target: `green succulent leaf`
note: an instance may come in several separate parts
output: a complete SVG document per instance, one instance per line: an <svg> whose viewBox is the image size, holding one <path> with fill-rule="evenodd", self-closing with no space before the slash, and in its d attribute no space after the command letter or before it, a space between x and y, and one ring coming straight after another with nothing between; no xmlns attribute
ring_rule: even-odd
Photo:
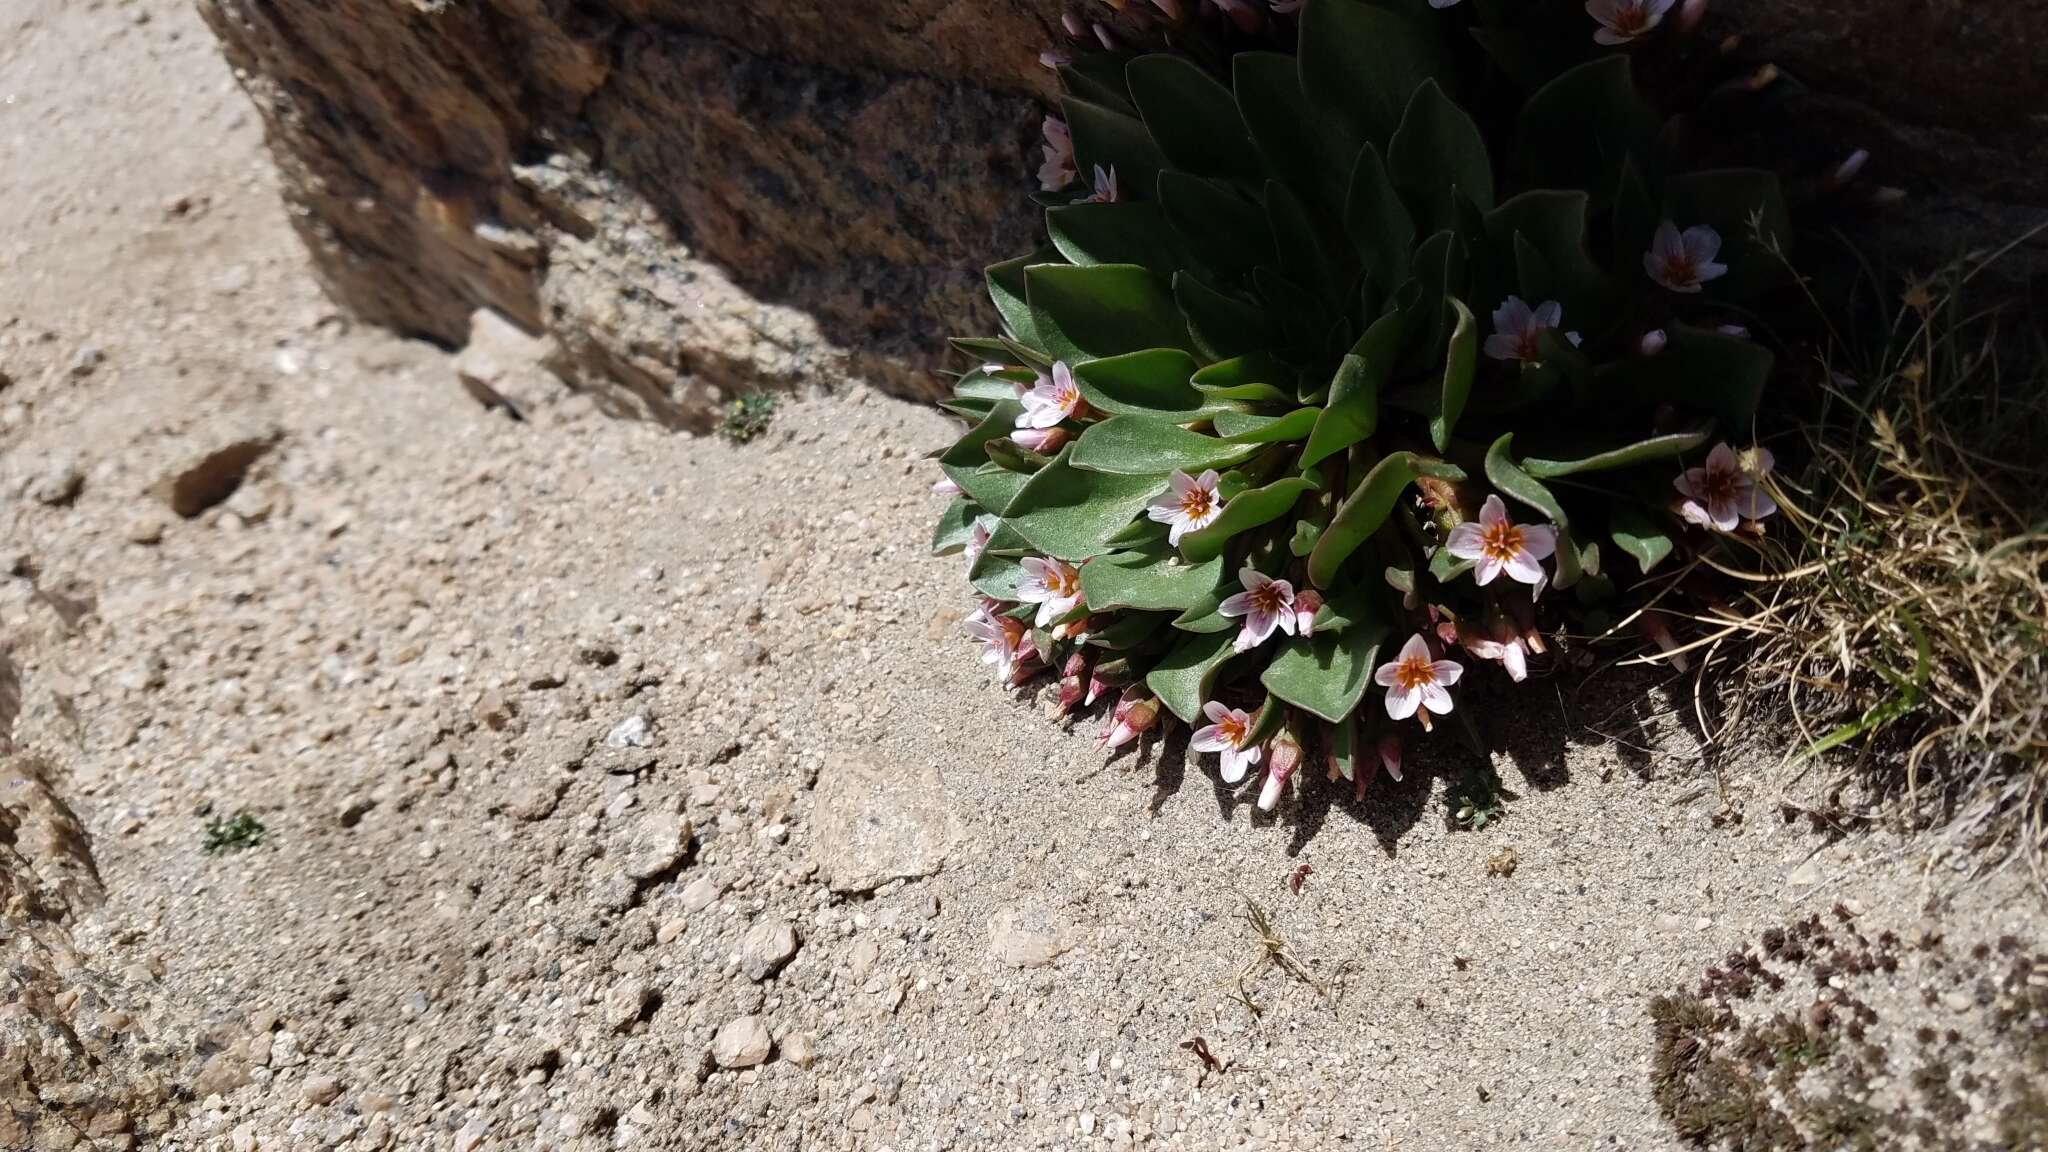
<svg viewBox="0 0 2048 1152"><path fill-rule="evenodd" d="M1341 291L1340 282L1349 277L1332 263L1323 239L1301 203L1285 185L1277 181L1268 181L1265 187L1264 206L1282 271L1291 281L1324 298L1335 298Z"/></svg>
<svg viewBox="0 0 2048 1152"><path fill-rule="evenodd" d="M1076 203L1046 210L1047 229L1055 249L1069 262L1076 265L1117 264L1141 265L1161 277L1169 277L1188 260L1177 233L1170 227L1159 203L1134 202Z"/></svg>
<svg viewBox="0 0 2048 1152"><path fill-rule="evenodd" d="M1192 384L1199 391L1219 400L1231 400L1255 403L1293 403L1295 372L1267 353L1256 352L1205 366L1193 375Z"/></svg>
<svg viewBox="0 0 2048 1152"><path fill-rule="evenodd" d="M1446 299L1456 317L1446 355L1441 388L1429 424L1432 443L1440 453L1447 449L1452 431L1465 408L1476 366L1479 339L1475 319L1471 311L1459 297L1451 296Z"/></svg>
<svg viewBox="0 0 2048 1152"><path fill-rule="evenodd" d="M1297 440L1307 436L1318 421L1321 410L1311 408L1299 408L1280 416L1270 416L1238 412L1218 412L1212 422L1218 434L1230 442L1240 444L1264 444Z"/></svg>
<svg viewBox="0 0 2048 1152"><path fill-rule="evenodd" d="M1568 519L1563 509L1548 488L1527 473L1510 455L1514 433L1501 435L1491 446L1485 457L1485 472L1492 485L1506 496L1543 513L1559 530L1568 526Z"/></svg>
<svg viewBox="0 0 2048 1152"><path fill-rule="evenodd" d="M1391 312L1375 321L1341 362L1332 382L1328 399L1302 453L1302 466L1311 466L1371 436L1377 427L1380 389L1385 385L1398 357L1404 330L1403 318Z"/></svg>
<svg viewBox="0 0 2048 1152"><path fill-rule="evenodd" d="M1161 174L1158 186L1159 201L1169 223L1187 251L1196 257L1206 270L1231 278L1248 276L1254 267L1277 260L1260 203L1228 183L1170 170Z"/></svg>
<svg viewBox="0 0 2048 1152"><path fill-rule="evenodd" d="M1533 308L1546 299L1556 299L1565 307L1566 328L1599 314L1605 307L1606 277L1586 248L1586 228L1590 199L1585 192L1540 189L1524 192L1504 202L1485 217L1484 224L1489 243L1500 248L1513 248L1518 254L1519 288ZM1540 258L1541 280L1520 256L1523 243Z"/></svg>
<svg viewBox="0 0 2048 1152"><path fill-rule="evenodd" d="M1012 601L1017 599L1017 587L1025 575L1020 562L1020 555L1029 549L1029 543L1007 524L1000 524L993 532L988 544L970 567L969 580L973 587L984 595L1000 600Z"/></svg>
<svg viewBox="0 0 2048 1152"><path fill-rule="evenodd" d="M1016 400L1012 397L997 401L982 420L962 436L938 458L941 464L973 469L989 462L986 444L991 441L1007 437L1014 431L1016 419L1023 412Z"/></svg>
<svg viewBox="0 0 2048 1152"><path fill-rule="evenodd" d="M1610 523L1610 537L1619 548L1634 559L1643 575L1647 575L1673 551L1674 543L1667 531L1639 509L1629 505L1622 505L1616 508Z"/></svg>
<svg viewBox="0 0 2048 1152"><path fill-rule="evenodd" d="M1219 669L1233 654L1233 638L1227 630L1191 635L1180 641L1146 677L1146 684L1173 714L1189 725L1198 723L1202 704L1207 700Z"/></svg>
<svg viewBox="0 0 2048 1152"><path fill-rule="evenodd" d="M1158 52L1134 58L1125 69L1130 92L1158 149L1175 168L1202 175L1252 181L1263 179L1264 163L1244 125L1232 92L1187 58Z"/></svg>
<svg viewBox="0 0 2048 1152"><path fill-rule="evenodd" d="M1298 49L1301 86L1310 101L1345 124L1356 142L1385 143L1396 130L1413 93L1424 84L1452 73L1445 41L1425 23L1396 5L1368 0L1316 0L1303 9Z"/></svg>
<svg viewBox="0 0 2048 1152"><path fill-rule="evenodd" d="M1345 227L1371 279L1383 292L1390 292L1408 280L1416 233L1414 221L1390 178L1378 149L1369 143L1362 147L1353 166L1344 212Z"/></svg>
<svg viewBox="0 0 2048 1152"><path fill-rule="evenodd" d="M1298 558L1308 557L1322 534L1323 526L1310 520L1297 520L1289 544L1289 550L1292 555Z"/></svg>
<svg viewBox="0 0 2048 1152"><path fill-rule="evenodd" d="M1162 477L1177 469L1193 475L1210 468L1225 469L1248 459L1258 451L1259 444L1203 435L1162 419L1133 415L1116 415L1088 427L1070 449L1074 467L1105 473ZM1162 479L1154 493L1166 487Z"/></svg>
<svg viewBox="0 0 2048 1152"><path fill-rule="evenodd" d="M1233 90L1245 126L1271 169L1325 210L1334 213L1342 208L1343 176L1361 140L1334 129L1316 113L1304 91L1295 58L1282 53L1257 51L1237 53L1232 62Z"/></svg>
<svg viewBox="0 0 2048 1152"><path fill-rule="evenodd" d="M1188 353L1175 349L1157 348L1085 362L1074 369L1075 380L1088 404L1105 413L1143 415L1184 424L1239 407L1228 398L1198 390L1191 381L1196 373L1196 362Z"/></svg>
<svg viewBox="0 0 2048 1152"><path fill-rule="evenodd" d="M1078 56L1068 63L1061 65L1058 71L1064 90L1070 94L1123 113L1132 114L1136 112L1126 81L1124 60L1120 56L1098 53L1087 53Z"/></svg>
<svg viewBox="0 0 2048 1152"><path fill-rule="evenodd" d="M1183 536L1180 547L1183 555L1191 561L1209 560L1221 556L1232 537L1281 518L1289 512L1302 494L1315 489L1318 485L1306 477L1288 477L1265 486L1244 491L1231 498L1215 521L1201 529Z"/></svg>
<svg viewBox="0 0 2048 1152"><path fill-rule="evenodd" d="M1704 443L1711 436L1712 428L1710 424L1692 430L1651 437L1638 442L1570 460L1526 458L1520 462L1521 469L1532 477L1540 480L1576 474L1611 470L1663 459L1674 459Z"/></svg>
<svg viewBox="0 0 2048 1152"><path fill-rule="evenodd" d="M1273 339L1265 311L1257 306L1212 288L1189 271L1183 270L1173 276L1174 297L1196 349L1211 359L1231 358L1266 346Z"/></svg>
<svg viewBox="0 0 2048 1152"><path fill-rule="evenodd" d="M1107 542L1125 528L1151 498L1167 486L1164 473L1151 475L1115 474L1079 469L1071 461L1078 442L1029 479L1004 512L1005 522L1039 552L1073 563L1099 554L1107 549Z"/></svg>
<svg viewBox="0 0 2048 1152"><path fill-rule="evenodd" d="M1420 475L1417 455L1407 452L1395 452L1381 459L1364 477L1340 506L1310 554L1308 569L1310 582L1318 588L1329 588L1344 561L1384 523L1402 492Z"/></svg>
<svg viewBox="0 0 2048 1152"><path fill-rule="evenodd" d="M1033 322L1042 348L1069 363L1154 348L1193 348L1179 310L1163 281L1139 265L1104 264L1083 267L1061 264L1038 264L1025 269L1025 281Z"/></svg>
<svg viewBox="0 0 2048 1152"><path fill-rule="evenodd" d="M1042 469L1048 461L1047 457L1022 447L1009 438L999 438L987 442L984 447L992 463L998 467L1014 473L1032 474Z"/></svg>
<svg viewBox="0 0 2048 1152"><path fill-rule="evenodd" d="M990 296L997 309L1009 336L1026 344L1038 345L1038 336L1027 298L1025 270L1028 266L1050 260L1054 254L1044 251L991 265L985 269L985 279Z"/></svg>
<svg viewBox="0 0 2048 1152"><path fill-rule="evenodd" d="M1153 198L1159 173L1167 164L1143 123L1136 117L1084 99L1069 97L1060 102L1071 133L1078 168L1082 182L1092 181L1094 166L1115 171L1121 197Z"/></svg>
<svg viewBox="0 0 2048 1152"><path fill-rule="evenodd" d="M950 501L933 530L930 549L934 555L946 555L960 552L971 539L975 518L983 513L979 507L963 497L956 497Z"/></svg>
<svg viewBox="0 0 2048 1152"><path fill-rule="evenodd" d="M1424 79L1407 102L1399 127L1391 137L1386 158L1387 171L1396 186L1416 194L1443 194L1454 190L1484 211L1494 208L1494 187L1491 161L1480 128L1465 111L1443 94L1434 79Z"/></svg>
<svg viewBox="0 0 2048 1152"><path fill-rule="evenodd" d="M1120 614L1108 627L1089 632L1086 640L1089 645L1119 651L1131 649L1168 626L1172 618L1170 613L1131 612Z"/></svg>
<svg viewBox="0 0 2048 1152"><path fill-rule="evenodd" d="M965 495L983 508L1000 515L1006 512L1030 477L1026 474L1006 469L992 463L979 466L942 465L942 470L961 487Z"/></svg>
<svg viewBox="0 0 2048 1152"><path fill-rule="evenodd" d="M1623 163L1633 155L1640 164L1651 155L1661 120L1636 91L1628 54L1615 53L1601 56L1561 74L1530 96L1519 114L1513 165L1522 187L1615 189Z"/></svg>
<svg viewBox="0 0 2048 1152"><path fill-rule="evenodd" d="M1316 633L1311 639L1288 642L1267 667L1260 680L1269 692L1295 706L1332 723L1344 721L1358 705L1371 681L1379 646L1386 633L1385 624L1361 621L1335 634Z"/></svg>
<svg viewBox="0 0 2048 1152"><path fill-rule="evenodd" d="M1079 570L1084 599L1090 611L1097 612L1120 608L1180 612L1205 602L1224 575L1222 560L1213 557L1205 562L1187 562L1169 553L1112 552L1089 561Z"/></svg>
<svg viewBox="0 0 2048 1152"><path fill-rule="evenodd" d="M1667 329L1668 343L1660 355L1621 361L1602 366L1596 377L1602 395L1614 404L1640 407L1666 402L1715 416L1723 429L1746 433L1774 368L1774 356L1768 348L1742 337L1675 324Z"/></svg>
<svg viewBox="0 0 2048 1152"><path fill-rule="evenodd" d="M1359 589L1343 592L1332 592L1314 617L1313 632L1317 635L1339 633L1357 624L1378 625L1383 622L1378 600Z"/></svg>

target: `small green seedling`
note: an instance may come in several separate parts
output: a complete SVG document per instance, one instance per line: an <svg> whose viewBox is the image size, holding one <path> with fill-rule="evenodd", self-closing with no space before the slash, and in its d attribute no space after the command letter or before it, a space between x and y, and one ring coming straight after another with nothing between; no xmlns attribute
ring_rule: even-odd
<svg viewBox="0 0 2048 1152"><path fill-rule="evenodd" d="M267 828L252 814L245 809L237 812L232 818L210 820L206 826L203 850L205 854L214 855L237 852L256 847L262 843L267 834Z"/></svg>

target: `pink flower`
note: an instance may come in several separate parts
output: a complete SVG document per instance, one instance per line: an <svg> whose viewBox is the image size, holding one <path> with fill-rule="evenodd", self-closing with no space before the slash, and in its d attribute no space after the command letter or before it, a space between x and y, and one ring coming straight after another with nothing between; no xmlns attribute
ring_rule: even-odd
<svg viewBox="0 0 2048 1152"><path fill-rule="evenodd" d="M1508 519L1505 505L1497 495L1488 495L1478 521L1460 523L1452 529L1444 547L1456 558L1475 562L1474 579L1479 586L1486 586L1504 570L1515 580L1532 585L1540 584L1545 578L1539 561L1554 554L1556 543L1555 531L1546 525L1516 525Z"/></svg>
<svg viewBox="0 0 2048 1152"><path fill-rule="evenodd" d="M1094 170L1093 191L1081 203L1114 203L1120 199L1115 169L1113 165L1107 171L1100 165L1095 165Z"/></svg>
<svg viewBox="0 0 2048 1152"><path fill-rule="evenodd" d="M1252 766L1259 763L1263 750L1257 745L1247 746L1254 725L1251 716L1241 709L1228 708L1220 702L1210 701L1203 706L1203 713L1211 723L1194 731L1190 744L1197 752L1215 752L1220 754L1220 774L1225 783L1236 784L1243 780Z"/></svg>
<svg viewBox="0 0 2048 1152"><path fill-rule="evenodd" d="M1396 659L1380 666L1375 672L1375 682L1386 688L1385 703L1389 717L1399 720L1415 715L1419 706L1440 716L1453 710L1453 701L1446 688L1458 682L1463 667L1451 660L1432 660L1428 643L1422 634L1416 633L1402 648Z"/></svg>
<svg viewBox="0 0 2048 1152"><path fill-rule="evenodd" d="M931 486L931 494L949 497L954 497L962 495L962 488L949 476L943 476Z"/></svg>
<svg viewBox="0 0 2048 1152"><path fill-rule="evenodd" d="M1644 255L1644 267L1651 279L1671 291L1690 294L1700 292L1702 284L1725 275L1728 267L1714 261L1721 247L1721 238L1713 228L1703 225L1686 228L1682 234L1673 222L1667 220L1660 223L1654 235L1651 247Z"/></svg>
<svg viewBox="0 0 2048 1152"><path fill-rule="evenodd" d="M1376 747L1381 766L1393 780L1400 783L1404 779L1402 770L1403 748L1400 736L1396 733L1390 733L1381 737Z"/></svg>
<svg viewBox="0 0 2048 1152"><path fill-rule="evenodd" d="M1042 148L1044 160L1038 170L1038 178L1043 191L1058 191L1070 185L1078 176L1070 129L1065 122L1055 117L1046 116L1042 126L1044 141Z"/></svg>
<svg viewBox="0 0 2048 1152"><path fill-rule="evenodd" d="M1063 714L1082 704L1085 686L1093 660L1093 654L1084 646L1077 646L1069 656L1062 670L1059 684L1058 711Z"/></svg>
<svg viewBox="0 0 2048 1152"><path fill-rule="evenodd" d="M1660 354L1668 345L1669 340L1667 332L1662 329L1653 329L1644 333L1639 342L1639 353L1645 357L1653 357Z"/></svg>
<svg viewBox="0 0 2048 1152"><path fill-rule="evenodd" d="M1009 682L1037 656L1028 630L1021 621L992 610L985 605L965 622L964 629L984 645L983 662L994 666L999 681Z"/></svg>
<svg viewBox="0 0 2048 1152"><path fill-rule="evenodd" d="M1490 637L1473 629L1465 629L1459 636L1460 646L1476 658L1501 662L1513 682L1523 682L1527 676L1527 658L1529 649L1523 637L1510 626L1505 619L1498 619Z"/></svg>
<svg viewBox="0 0 2048 1152"><path fill-rule="evenodd" d="M1071 436L1065 428L1054 427L1038 429L1017 429L1010 437L1011 441L1021 448L1042 455L1055 455Z"/></svg>
<svg viewBox="0 0 2048 1152"><path fill-rule="evenodd" d="M1026 557L1020 562L1027 575L1017 586L1018 600L1039 605L1034 626L1043 627L1070 614L1083 602L1079 574L1075 567L1053 558Z"/></svg>
<svg viewBox="0 0 2048 1152"><path fill-rule="evenodd" d="M984 516L976 519L971 528L970 536L964 550L970 570L985 549L991 537L993 517Z"/></svg>
<svg viewBox="0 0 2048 1152"><path fill-rule="evenodd" d="M1639 629L1655 643L1668 658L1671 666L1682 674L1690 669L1689 658L1665 621L1663 614L1653 611L1645 611L1638 621Z"/></svg>
<svg viewBox="0 0 2048 1152"><path fill-rule="evenodd" d="M1211 469L1192 479L1184 471L1176 470L1169 477L1169 489L1154 499L1146 512L1151 520L1170 525L1169 543L1176 548L1186 533L1204 528L1215 521L1222 511L1222 503L1217 497L1219 474Z"/></svg>
<svg viewBox="0 0 2048 1152"><path fill-rule="evenodd" d="M1119 700L1108 724L1099 736L1098 743L1111 751L1137 739L1156 724L1160 707L1159 701L1140 685L1132 685Z"/></svg>
<svg viewBox="0 0 2048 1152"><path fill-rule="evenodd" d="M1558 328L1561 323L1562 305L1555 301L1546 301L1533 309L1518 296L1511 295L1491 314L1496 333L1486 339L1484 346L1485 354L1497 360L1536 361L1542 359L1538 340L1542 332ZM1567 331L1566 338L1575 347L1581 343L1580 334Z"/></svg>
<svg viewBox="0 0 2048 1152"><path fill-rule="evenodd" d="M1054 427L1066 419L1074 417L1085 409L1085 402L1070 370L1064 361L1055 361L1050 376L1040 374L1034 386L1022 392L1020 399L1023 409L1015 423L1017 428L1042 429Z"/></svg>
<svg viewBox="0 0 2048 1152"><path fill-rule="evenodd" d="M1754 475L1744 470L1734 450L1726 442L1715 445L1703 466L1688 469L1672 484L1686 498L1680 509L1682 517L1689 522L1724 532L1734 531L1741 520L1760 520L1775 513L1778 505L1755 481L1773 470L1774 460L1768 449L1755 449L1756 470Z"/></svg>
<svg viewBox="0 0 2048 1152"><path fill-rule="evenodd" d="M1594 33L1595 42L1605 45L1620 45L1627 44L1649 33L1660 23L1673 4L1675 0L1588 0L1584 8L1602 27Z"/></svg>
<svg viewBox="0 0 2048 1152"><path fill-rule="evenodd" d="M1225 617L1246 617L1234 646L1237 652L1249 651L1265 642L1277 629L1293 636L1298 628L1293 609L1295 594L1289 581L1271 579L1250 566L1240 569L1239 579L1245 590L1224 600L1218 608Z"/></svg>

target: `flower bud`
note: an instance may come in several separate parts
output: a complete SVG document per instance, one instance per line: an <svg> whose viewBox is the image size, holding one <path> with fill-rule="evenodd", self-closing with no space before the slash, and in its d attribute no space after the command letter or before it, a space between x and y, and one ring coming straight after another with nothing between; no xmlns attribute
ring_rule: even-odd
<svg viewBox="0 0 2048 1152"><path fill-rule="evenodd" d="M1183 11L1179 0L1150 0L1167 20L1177 23L1183 18Z"/></svg>
<svg viewBox="0 0 2048 1152"><path fill-rule="evenodd" d="M1403 745L1399 734L1389 733L1381 738L1376 745L1382 767L1392 779L1398 782L1403 779L1402 768Z"/></svg>
<svg viewBox="0 0 2048 1152"><path fill-rule="evenodd" d="M1070 63L1070 56L1066 53L1048 49L1038 54L1038 63L1049 70L1056 70Z"/></svg>
<svg viewBox="0 0 2048 1152"><path fill-rule="evenodd" d="M1296 616L1296 625L1297 635L1302 638L1312 637L1314 630L1314 621L1317 614L1324 605L1324 598L1314 589L1306 589L1296 594L1293 605L1293 610Z"/></svg>
<svg viewBox="0 0 2048 1152"><path fill-rule="evenodd" d="M1059 688L1058 710L1062 713L1069 712L1083 702L1084 689L1094 655L1083 646L1075 650L1068 658L1063 668Z"/></svg>
<svg viewBox="0 0 2048 1152"><path fill-rule="evenodd" d="M1069 37L1075 40L1081 40L1088 35L1087 27L1075 13L1067 12L1062 15L1061 23L1063 28Z"/></svg>
<svg viewBox="0 0 2048 1152"><path fill-rule="evenodd" d="M1124 694L1113 711L1110 721L1101 734L1098 742L1112 750L1137 739L1156 725L1160 707L1159 701L1140 685L1132 685Z"/></svg>
<svg viewBox="0 0 2048 1152"><path fill-rule="evenodd" d="M1261 811L1274 811L1288 781L1301 764L1304 750L1291 730L1284 726L1268 744L1266 757L1267 774L1256 804Z"/></svg>
<svg viewBox="0 0 2048 1152"><path fill-rule="evenodd" d="M1046 429L1016 429L1010 435L1011 441L1020 447L1035 453L1048 456L1056 454L1072 435L1064 428L1054 427Z"/></svg>
<svg viewBox="0 0 2048 1152"><path fill-rule="evenodd" d="M1656 643L1667 656L1672 667L1682 673L1689 670L1689 661L1665 620L1662 614L1654 611L1647 611L1638 619L1639 627L1643 634Z"/></svg>
<svg viewBox="0 0 2048 1152"><path fill-rule="evenodd" d="M1119 50L1120 44L1108 28L1099 22L1092 25L1092 30L1096 38L1105 50L1113 52Z"/></svg>
<svg viewBox="0 0 2048 1152"><path fill-rule="evenodd" d="M1678 31L1683 34L1689 34L1695 30L1704 18L1708 5L1708 0L1682 0L1675 24Z"/></svg>
<svg viewBox="0 0 2048 1152"><path fill-rule="evenodd" d="M1668 343L1668 337L1665 331L1661 329L1653 329L1643 334L1639 342L1639 352L1646 357L1653 357L1662 352Z"/></svg>

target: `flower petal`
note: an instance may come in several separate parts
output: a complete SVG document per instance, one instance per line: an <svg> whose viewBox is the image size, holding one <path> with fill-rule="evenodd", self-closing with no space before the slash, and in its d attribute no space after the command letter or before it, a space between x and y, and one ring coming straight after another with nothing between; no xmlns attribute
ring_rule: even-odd
<svg viewBox="0 0 2048 1152"><path fill-rule="evenodd" d="M1446 540L1445 547L1453 556L1463 560L1477 560L1483 553L1483 530L1478 523L1467 521L1454 526Z"/></svg>
<svg viewBox="0 0 2048 1152"><path fill-rule="evenodd" d="M1421 704L1434 714L1445 715L1453 710L1452 696L1439 684L1425 684L1420 689Z"/></svg>
<svg viewBox="0 0 2048 1152"><path fill-rule="evenodd" d="M1407 689L1395 687L1389 689L1385 696L1385 706L1390 719L1402 720L1414 715L1420 705L1422 696L1419 689Z"/></svg>

